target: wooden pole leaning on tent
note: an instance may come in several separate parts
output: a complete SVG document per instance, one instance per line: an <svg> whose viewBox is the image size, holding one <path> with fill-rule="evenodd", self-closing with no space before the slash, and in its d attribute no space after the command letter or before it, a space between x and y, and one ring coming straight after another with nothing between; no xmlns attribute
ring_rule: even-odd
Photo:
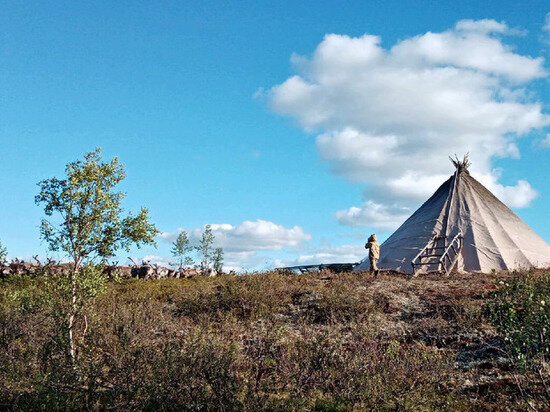
<svg viewBox="0 0 550 412"><path fill-rule="evenodd" d="M454 178L447 199L444 225L439 232L435 234L412 260L413 276L418 276L418 270L425 268L425 271L436 271L443 272L445 276L448 276L457 262L462 249L463 241L463 236L461 230L448 242L451 236L452 227L450 223L457 189L457 185L460 174L464 172L469 173L467 169L471 164L469 161L469 154L465 155L461 161L455 153L455 158L449 157L456 169L454 174Z"/></svg>

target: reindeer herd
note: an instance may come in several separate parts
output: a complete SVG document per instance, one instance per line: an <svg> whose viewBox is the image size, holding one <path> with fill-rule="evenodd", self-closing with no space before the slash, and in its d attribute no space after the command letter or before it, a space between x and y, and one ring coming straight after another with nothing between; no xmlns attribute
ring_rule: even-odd
<svg viewBox="0 0 550 412"><path fill-rule="evenodd" d="M216 271L211 268L204 269L188 268L173 269L160 266L156 264L152 264L148 261L144 261L138 265L133 259L129 258L133 265L131 266L120 266L116 264L103 266L103 272L110 278L117 276L124 278L153 279L178 278L192 278L198 276L217 276ZM0 278L10 275L35 275L39 274L50 275L69 274L73 267L73 263L60 263L48 258L43 264L37 256L33 256L33 261L28 262L16 259L8 263L0 262Z"/></svg>

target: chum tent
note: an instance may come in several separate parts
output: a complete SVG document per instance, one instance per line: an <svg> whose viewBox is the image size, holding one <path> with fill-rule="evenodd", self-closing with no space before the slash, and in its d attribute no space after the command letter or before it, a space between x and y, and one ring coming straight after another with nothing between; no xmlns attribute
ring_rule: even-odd
<svg viewBox="0 0 550 412"><path fill-rule="evenodd" d="M511 210L494 196L491 192L469 174L468 167L468 155L463 161L451 159L456 168L455 173L412 215L380 246L379 269L394 270L406 273L420 273L434 271L442 271L448 274L453 269L463 272L490 272L494 270L510 270L537 267L550 267L550 246ZM354 270L369 270L369 260L365 258Z"/></svg>

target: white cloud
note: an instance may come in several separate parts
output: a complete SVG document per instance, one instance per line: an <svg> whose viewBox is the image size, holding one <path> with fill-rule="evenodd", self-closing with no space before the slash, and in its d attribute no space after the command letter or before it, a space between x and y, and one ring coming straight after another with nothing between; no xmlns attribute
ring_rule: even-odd
<svg viewBox="0 0 550 412"><path fill-rule="evenodd" d="M472 176L490 182L490 188L511 206L527 206L536 196L534 189L524 179L509 187L499 184L491 162L498 157L521 157L515 141L531 131L550 124L550 116L542 112L542 104L530 98L527 88L533 80L547 76L542 56L534 58L517 53L502 39L502 35L519 34L504 23L491 20L462 20L452 29L439 33L430 32L400 41L389 49L382 47L379 36L367 35L356 38L328 33L310 58L293 55L292 61L298 73L268 92L270 105L274 111L293 118L307 131L319 131L316 142L321 157L330 162L335 173L366 184L365 200L381 205L400 204L414 206L431 194L453 171L447 155L470 153ZM359 210L351 209L340 215L342 222L352 213L361 221L373 211L365 204Z"/></svg>
<svg viewBox="0 0 550 412"><path fill-rule="evenodd" d="M214 247L221 247L224 251L224 258L225 266L240 270L243 266L251 267L261 263L262 258L257 256L257 252L266 251L278 251L285 248L296 247L313 238L299 226L288 228L272 222L259 219L255 221L244 221L236 226L226 223L210 225L215 238ZM174 232L163 232L158 236L170 242L175 240L180 232L184 230L188 233L190 243L196 245L201 238L204 227L185 229L181 228Z"/></svg>
<svg viewBox="0 0 550 412"><path fill-rule="evenodd" d="M476 32L486 34L491 33L512 34L516 34L517 31L509 28L504 22L498 22L494 20L490 19L474 20L469 19L465 19L460 21L456 23L455 28L458 31Z"/></svg>
<svg viewBox="0 0 550 412"><path fill-rule="evenodd" d="M542 57L533 58L516 54L498 38L490 35L495 31L488 28L491 22L495 25L503 25L491 20L483 20L484 23L468 21L458 22L455 30L438 33L431 32L402 41L391 49L391 55L400 62L404 62L408 65L417 64L424 66L433 64L475 70L492 75L501 75L511 80L519 82L527 81L545 76ZM471 30L464 29L465 23Z"/></svg>
<svg viewBox="0 0 550 412"><path fill-rule="evenodd" d="M341 210L336 212L336 218L341 224L354 227L372 227L382 229L395 229L401 225L410 215L413 212L407 208L396 206L391 207L371 201L367 201L360 207L352 207L346 210Z"/></svg>
<svg viewBox="0 0 550 412"><path fill-rule="evenodd" d="M527 207L532 201L538 197L538 192L534 190L526 180L519 180L515 186L506 186L499 184L497 180L500 175L500 171L494 169L493 174L477 176L477 179L486 187L498 198L503 202L509 206L518 208Z"/></svg>
<svg viewBox="0 0 550 412"><path fill-rule="evenodd" d="M285 247L296 246L311 239L311 235L307 233L300 227L287 228L272 222L259 219L255 221L244 221L236 226L229 224L212 224L210 225L215 238L215 247L222 247L225 251L234 252L245 252L261 250L279 250ZM200 240L204 227L200 227L187 230L191 243L196 243ZM174 241L180 232L186 229L179 229L178 232L171 233L167 232L161 232L160 237L170 241Z"/></svg>

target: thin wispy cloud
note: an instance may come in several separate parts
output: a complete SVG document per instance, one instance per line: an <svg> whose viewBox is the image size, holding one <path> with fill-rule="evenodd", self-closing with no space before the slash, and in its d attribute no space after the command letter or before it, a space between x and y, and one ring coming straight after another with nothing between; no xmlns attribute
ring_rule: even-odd
<svg viewBox="0 0 550 412"><path fill-rule="evenodd" d="M545 17L544 26L543 24L542 30L548 33L550 33L550 12L548 12Z"/></svg>
<svg viewBox="0 0 550 412"><path fill-rule="evenodd" d="M550 12L548 12L545 16L544 23L541 30L542 30L542 39L543 43L550 44Z"/></svg>
<svg viewBox="0 0 550 412"><path fill-rule="evenodd" d="M539 142L540 147L548 149L550 149L550 134L547 134L546 137Z"/></svg>

